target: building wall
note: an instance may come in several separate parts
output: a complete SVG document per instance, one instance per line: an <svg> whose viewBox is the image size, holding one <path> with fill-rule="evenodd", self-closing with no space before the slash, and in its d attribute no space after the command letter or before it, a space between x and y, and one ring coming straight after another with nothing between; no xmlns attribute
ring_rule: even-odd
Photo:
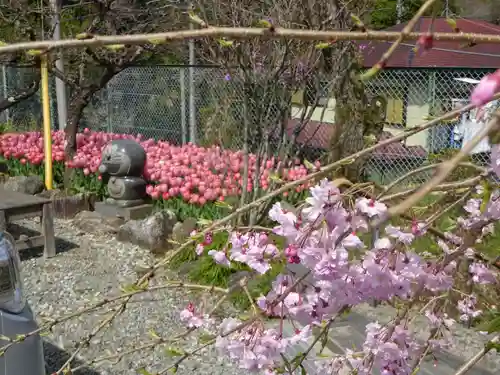
<svg viewBox="0 0 500 375"><path fill-rule="evenodd" d="M413 127L422 123L429 114L430 107L424 95L422 95L422 88L416 85L410 89L407 97L408 102L406 116L406 129L391 126L387 126L384 130L392 134L396 135L409 128ZM327 103L327 107L323 114L323 107L319 107L314 110L312 115L311 120L334 124L335 122L335 99L330 99ZM423 131L410 137L406 141L406 145L411 146L421 146L426 149L428 149L428 131ZM296 102L292 105L291 118L300 118L302 114L303 108Z"/></svg>

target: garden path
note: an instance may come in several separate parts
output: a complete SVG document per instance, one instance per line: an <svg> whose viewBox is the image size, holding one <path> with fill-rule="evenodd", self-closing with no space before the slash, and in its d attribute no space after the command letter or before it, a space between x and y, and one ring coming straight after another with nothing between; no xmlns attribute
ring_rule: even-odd
<svg viewBox="0 0 500 375"><path fill-rule="evenodd" d="M32 257L26 252L22 254L24 283L28 298L40 321L71 313L105 296L120 293L120 287L135 281L138 272L155 262L150 252L133 245L118 242L110 236L84 233L72 226L71 221L55 219L55 229L57 238L58 256L51 258ZM133 299L126 310L112 326L92 339L89 347L84 349L79 357L80 363L112 353L119 353L151 341L150 330L169 337L183 331L178 312L196 297L182 289L166 289L155 293L147 293ZM46 340L46 358L51 372L57 369L79 341L103 320L110 311L105 311L90 314L55 327ZM365 325L370 321L387 322L395 313L385 306L373 307L364 305L355 309L349 317L341 320L331 329L329 352L339 352L339 348L362 346ZM468 358L481 349L488 338L457 324L453 329L456 345L449 353L440 353L435 367L432 361L424 363L421 375L450 375ZM136 375L139 367L148 366L148 370L154 373L173 361L161 347L150 351L143 350L126 356L118 363L104 363L94 369L88 368L81 375ZM177 374L202 374L247 375L246 371L239 369L217 354L214 347L202 350L199 355L184 362ZM500 355L491 352L481 363L482 368L471 371L473 375L500 374ZM24 220L18 224L36 230L40 227L37 220ZM188 337L183 348L189 350L198 346L195 337ZM309 361L304 364L310 375L318 374L317 368ZM417 320L415 328L423 333L427 328L425 320ZM177 279L175 274L165 271L162 278ZM238 313L230 306L225 306L225 311L234 316ZM209 297L206 304L212 305L216 298ZM284 330L294 330L290 324L285 324ZM308 348L306 343L300 350ZM269 324L278 324L275 320ZM313 351L319 350L317 345Z"/></svg>

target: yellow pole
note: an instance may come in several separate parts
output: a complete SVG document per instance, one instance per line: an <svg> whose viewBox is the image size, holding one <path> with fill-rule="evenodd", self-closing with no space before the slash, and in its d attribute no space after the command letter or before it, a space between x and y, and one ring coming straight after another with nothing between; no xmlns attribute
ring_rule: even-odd
<svg viewBox="0 0 500 375"><path fill-rule="evenodd" d="M50 113L49 79L47 65L47 58L44 54L41 58L41 81L42 95L43 117L43 126L44 148L45 164L44 162L45 170L45 184L47 190L52 190L53 186L52 152L51 124Z"/></svg>

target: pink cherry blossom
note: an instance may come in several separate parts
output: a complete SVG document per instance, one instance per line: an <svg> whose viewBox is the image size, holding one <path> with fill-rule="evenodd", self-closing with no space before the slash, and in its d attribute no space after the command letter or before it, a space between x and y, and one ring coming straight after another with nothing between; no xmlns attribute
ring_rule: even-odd
<svg viewBox="0 0 500 375"><path fill-rule="evenodd" d="M230 266L230 262L227 258L225 252L221 251L214 250L210 250L209 252L208 250L208 255L212 257L217 264L227 266L229 267Z"/></svg>
<svg viewBox="0 0 500 375"><path fill-rule="evenodd" d="M495 72L484 76L477 85L472 92L471 97L471 103L478 107L483 105L487 103L492 100L494 95L500 90L500 69Z"/></svg>
<svg viewBox="0 0 500 375"><path fill-rule="evenodd" d="M194 306L191 302L185 309L181 311L180 316L181 321L185 323L186 324L188 328L201 327L204 323L202 317L196 315Z"/></svg>
<svg viewBox="0 0 500 375"><path fill-rule="evenodd" d="M478 317L482 314L482 310L476 309L477 299L475 295L470 295L459 301L458 302L458 310L463 314L459 317L461 321L468 322L473 319Z"/></svg>
<svg viewBox="0 0 500 375"><path fill-rule="evenodd" d="M415 236L413 233L409 233L401 231L400 227L396 227L391 225L387 225L385 229L386 233L392 238L394 238L403 243L407 245L411 244L415 238Z"/></svg>
<svg viewBox="0 0 500 375"><path fill-rule="evenodd" d="M383 215L387 211L387 207L385 204L376 201L372 199L364 198L359 198L356 202L356 208L363 214L364 214L370 218Z"/></svg>
<svg viewBox="0 0 500 375"><path fill-rule="evenodd" d="M472 276L472 281L478 284L489 284L496 283L497 279L494 273L482 263L475 262L469 265L469 271Z"/></svg>

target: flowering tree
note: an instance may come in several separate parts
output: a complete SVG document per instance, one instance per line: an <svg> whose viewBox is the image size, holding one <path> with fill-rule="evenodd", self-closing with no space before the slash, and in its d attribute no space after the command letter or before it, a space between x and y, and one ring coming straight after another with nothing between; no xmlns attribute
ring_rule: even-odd
<svg viewBox="0 0 500 375"><path fill-rule="evenodd" d="M331 141L331 159L336 160L363 147L366 130L372 122L367 116L358 116L361 107L366 108L369 102L365 96L363 86L356 78L360 71L358 46L351 41L331 41L319 47L299 40L263 40L255 38L244 42L222 39L216 42L208 38L198 45L202 56L207 61L226 67L229 77L243 87L245 103L242 107L243 136L245 147L257 154L274 152L277 148L282 157L293 154L292 150L297 150L297 139L307 127L316 109L323 107L322 122L328 99L336 98L336 121L334 135ZM206 2L197 3L191 19L201 27L222 26L244 27L254 25L272 30L276 26L320 30L331 28L355 28L356 24L353 14L362 13L371 1L312 3L291 0L267 3L263 6L251 1L236 4L216 1L207 6ZM295 123L290 126L292 96L296 93L302 93L302 108ZM360 179L360 161L345 167L352 180ZM307 143L307 139L298 149L302 149Z"/></svg>
<svg viewBox="0 0 500 375"><path fill-rule="evenodd" d="M500 74L496 72L483 78L471 94L471 104L424 123L381 142L354 152L299 179L286 183L236 210L231 214L192 233L191 238L153 266L132 285L125 286L123 295L107 298L78 312L54 319L35 332L13 338L0 351L4 352L28 336L111 303L115 309L89 336L83 339L71 357L56 374L70 373L72 360L96 334L115 319L135 295L168 287L210 291L222 294L219 302L208 308L192 303L179 310L179 317L185 326L179 334L172 337L154 336L148 347L176 344L169 349L179 358L157 374L174 373L182 361L213 343L228 359L251 371L269 374L293 374L297 369L305 373L304 360L316 361L312 349L316 342L326 341L335 321L361 304L378 301L399 307L388 324L371 323L366 326L366 337L361 347L345 349L344 353L321 358L320 364L326 374L338 374L345 370L353 374L371 374L376 371L385 374L407 375L416 374L428 354L453 344L449 330L458 321L473 324L490 305L476 294L480 289L498 293L500 265L480 252L477 245L494 234L496 224L500 219L500 193L497 182L500 175L499 112L484 114L490 117L486 126L452 158L441 163L423 167L436 172L424 185L389 194L407 175L382 188L370 183L354 183L345 178L332 179L325 178L353 159L363 158L373 151L435 126L459 113L479 107L500 96ZM433 39L500 43L500 37L458 34L409 34L412 26L434 1L427 0L401 33L307 32L279 28L272 23L264 29L238 28L163 34L155 37L167 39L208 36L288 38L332 40L332 35L347 39L379 38L396 40L381 62L361 78L366 79L378 73L397 46L406 38L417 39L419 44L431 48ZM151 282L159 268L169 264L173 256L190 247L199 256L211 257L214 262L225 267L238 263L249 272L228 288L171 281L158 286ZM234 218L304 184L310 186L309 195L295 206L274 203L268 213L269 227L234 226ZM493 145L490 167L469 166L477 171L476 176L459 182L446 182L452 172L486 136ZM427 216L408 218L407 212L430 192L461 191L462 197ZM250 317L217 319L214 313L228 296L237 290L249 297L252 310ZM463 375L488 352L500 349L499 318L498 312L482 329L493 334L483 349L472 356L455 375ZM254 299L248 291L248 279L264 275L280 265L285 265L282 272L273 282L269 293ZM456 206L463 207L462 214L444 233L434 227L435 221ZM196 331L203 337L199 347L191 351L183 349L181 339ZM425 315L429 328L422 339L412 329L412 323L417 315ZM217 249L207 250L217 232L228 232L228 243ZM148 41L148 36L105 38L106 43ZM418 246L421 238L429 238L439 246L433 254ZM144 349L144 345L139 348L123 348L116 356L108 355L91 363L123 358L123 353ZM290 355L300 342L313 338L306 351ZM296 329L289 334L282 329L284 321L290 321ZM278 319L279 325L270 327L268 317ZM301 266L303 273L292 271L291 264ZM92 39L82 44L104 43L102 39ZM464 280L468 289L459 289Z"/></svg>

